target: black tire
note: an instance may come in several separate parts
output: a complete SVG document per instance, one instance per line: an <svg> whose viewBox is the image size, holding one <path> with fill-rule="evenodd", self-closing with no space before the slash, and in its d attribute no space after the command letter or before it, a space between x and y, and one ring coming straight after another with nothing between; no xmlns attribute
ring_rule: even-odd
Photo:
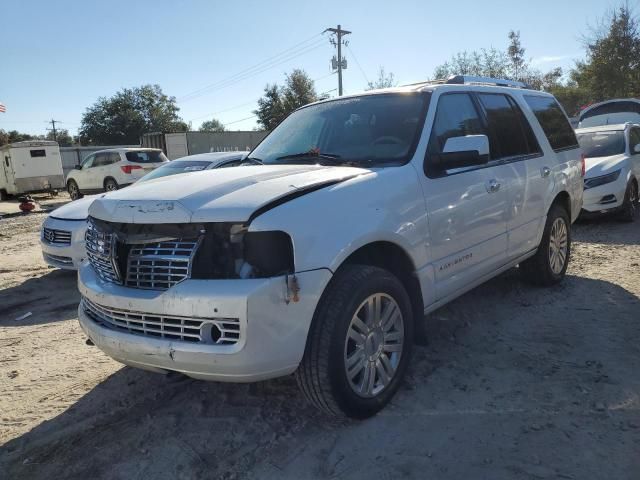
<svg viewBox="0 0 640 480"><path fill-rule="evenodd" d="M639 208L638 201L638 185L635 179L631 179L627 186L621 212L619 218L625 222L633 222L637 217Z"/></svg>
<svg viewBox="0 0 640 480"><path fill-rule="evenodd" d="M119 185L118 184L113 178L109 177L105 179L104 184L104 191L107 192L115 191L119 189Z"/></svg>
<svg viewBox="0 0 640 480"><path fill-rule="evenodd" d="M571 250L571 224L569 215L565 208L558 204L554 204L551 208L548 214L542 238L536 254L532 257L521 263L519 267L524 279L530 283L540 286L550 286L558 283L564 278L569 263ZM550 254L551 240L551 233L553 225L559 219L563 222L566 229L566 251L562 268L554 271Z"/></svg>
<svg viewBox="0 0 640 480"><path fill-rule="evenodd" d="M82 195L79 188L77 184L74 180L69 180L67 183L67 190L72 201L82 198Z"/></svg>
<svg viewBox="0 0 640 480"><path fill-rule="evenodd" d="M308 336L304 357L296 373L298 385L310 403L329 414L362 419L374 415L388 403L399 388L410 359L414 333L414 321L410 300L404 287L396 277L384 269L365 265L345 265L339 269L325 290L315 312ZM356 393L347 376L346 358L348 345L347 337L353 317L366 299L375 294L381 294L387 299L392 299L402 315L401 323L403 334L401 351L389 383L373 396L364 397ZM373 382L382 381L378 370L372 368L374 377ZM362 349L362 364L367 365L366 349ZM366 370L362 370L363 385ZM393 354L386 353L388 360Z"/></svg>
<svg viewBox="0 0 640 480"><path fill-rule="evenodd" d="M0 189L0 201L6 201L8 197L6 190L2 189Z"/></svg>

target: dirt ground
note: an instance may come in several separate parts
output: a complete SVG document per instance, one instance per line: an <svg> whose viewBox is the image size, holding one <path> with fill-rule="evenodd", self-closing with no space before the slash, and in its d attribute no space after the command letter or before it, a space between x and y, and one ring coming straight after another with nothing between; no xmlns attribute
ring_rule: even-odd
<svg viewBox="0 0 640 480"><path fill-rule="evenodd" d="M0 219L0 479L98 478L105 479L244 478L302 478L573 479L638 479L640 470L640 222L630 225L607 219L574 226L574 254L566 280L556 289L537 289L522 283L514 269L478 288L430 316L431 343L426 347L417 347L408 377L392 404L373 419L360 422L330 419L306 405L291 377L250 385L216 384L134 370L112 361L96 348L87 346L77 322L77 294L74 274L46 268L41 258L37 235L44 213Z"/></svg>

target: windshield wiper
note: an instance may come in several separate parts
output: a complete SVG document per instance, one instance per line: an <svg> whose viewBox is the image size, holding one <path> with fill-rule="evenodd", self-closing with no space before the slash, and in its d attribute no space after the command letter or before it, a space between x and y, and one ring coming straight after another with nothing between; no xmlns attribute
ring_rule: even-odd
<svg viewBox="0 0 640 480"><path fill-rule="evenodd" d="M239 165L251 164L254 165L262 165L264 164L262 160L258 158L254 157L247 157L243 159L242 159Z"/></svg>
<svg viewBox="0 0 640 480"><path fill-rule="evenodd" d="M303 152L299 153L285 155L276 158L276 160L283 160L299 158L312 158L335 159L339 159L341 155L326 153L321 153L312 151Z"/></svg>

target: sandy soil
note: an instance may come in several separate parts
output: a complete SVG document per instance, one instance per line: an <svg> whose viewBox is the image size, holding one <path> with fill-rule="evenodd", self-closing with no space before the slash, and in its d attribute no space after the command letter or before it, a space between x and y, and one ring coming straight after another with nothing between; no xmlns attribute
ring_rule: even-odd
<svg viewBox="0 0 640 480"><path fill-rule="evenodd" d="M86 344L76 320L77 295L74 274L48 269L41 260L37 233L44 214L5 217L0 224L0 478L50 479L55 478L225 478L298 478L578 479L631 479L640 477L640 221L632 226L608 220L576 225L574 232L574 252L567 279L555 289L536 289L522 283L514 269L471 292L430 316L431 344L417 349L407 380L392 404L375 418L362 422L333 420L307 406L291 377L252 385L206 383L177 376L163 376L123 367ZM22 320L15 320L28 311L33 314Z"/></svg>

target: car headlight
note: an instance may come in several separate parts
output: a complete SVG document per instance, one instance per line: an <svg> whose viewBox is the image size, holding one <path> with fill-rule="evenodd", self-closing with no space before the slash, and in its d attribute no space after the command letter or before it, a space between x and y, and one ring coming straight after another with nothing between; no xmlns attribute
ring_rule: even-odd
<svg viewBox="0 0 640 480"><path fill-rule="evenodd" d="M587 189L597 187L606 184L614 182L619 178L621 172L621 168L611 173L600 176L587 179L584 180L584 188Z"/></svg>

